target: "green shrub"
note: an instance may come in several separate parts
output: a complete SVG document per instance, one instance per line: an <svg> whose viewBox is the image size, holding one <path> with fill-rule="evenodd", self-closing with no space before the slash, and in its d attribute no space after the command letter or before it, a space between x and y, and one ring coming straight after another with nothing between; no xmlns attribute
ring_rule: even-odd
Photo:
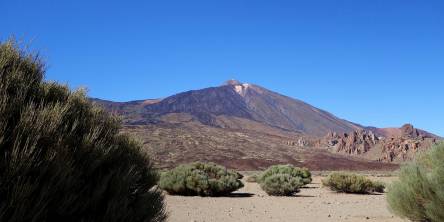
<svg viewBox="0 0 444 222"><path fill-rule="evenodd" d="M349 193L365 194L373 192L383 192L385 187L384 183L378 182L374 182L364 176L351 173L339 172L334 172L329 175L326 179L322 180L322 184L327 187L334 191L340 192Z"/></svg>
<svg viewBox="0 0 444 222"><path fill-rule="evenodd" d="M302 179L299 177L293 177L289 174L275 174L264 178L261 182L260 185L263 190L268 194L274 196L290 196L294 194L295 193L299 192L299 188L303 186L304 185Z"/></svg>
<svg viewBox="0 0 444 222"><path fill-rule="evenodd" d="M228 170L224 167L211 163L206 164L206 163L195 162L195 163L181 165L169 171L162 173L159 184L160 188L173 195L183 195L192 196L196 195L203 196L217 196L226 195L239 189L244 186L240 180L242 175L232 170Z"/></svg>
<svg viewBox="0 0 444 222"><path fill-rule="evenodd" d="M119 133L120 124L118 119L90 103L83 91L71 92L68 87L43 81L44 66L37 57L20 50L14 42L0 43L0 221L163 221L165 217L163 197L155 187L158 176L152 167L149 158L139 151L141 146L128 137Z"/></svg>
<svg viewBox="0 0 444 222"><path fill-rule="evenodd" d="M444 143L441 143L431 148L428 152L421 155L413 162L401 168L399 177L399 181L394 182L388 191L387 200L392 211L403 218L407 218L413 221L444 221L444 213L443 209L444 203Z"/></svg>
<svg viewBox="0 0 444 222"><path fill-rule="evenodd" d="M259 182L265 178L271 175L280 174L288 174L293 177L300 177L303 183L303 185L306 185L312 182L311 172L306 168L303 168L295 167L291 165L275 165L270 167L259 176Z"/></svg>
<svg viewBox="0 0 444 222"><path fill-rule="evenodd" d="M311 173L307 169L303 168L303 169L289 165L276 165L270 167L260 175L257 179L261 187L267 194L275 196L289 196L295 193L299 192L299 188L311 182Z"/></svg>

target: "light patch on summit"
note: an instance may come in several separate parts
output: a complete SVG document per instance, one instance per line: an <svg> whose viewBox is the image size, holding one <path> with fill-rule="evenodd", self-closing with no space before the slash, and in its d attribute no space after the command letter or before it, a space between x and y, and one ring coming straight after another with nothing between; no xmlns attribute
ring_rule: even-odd
<svg viewBox="0 0 444 222"><path fill-rule="evenodd" d="M249 84L245 83L244 84L234 85L234 89L239 95L244 96L245 96L246 92L249 87Z"/></svg>
<svg viewBox="0 0 444 222"><path fill-rule="evenodd" d="M225 85L234 85L232 86L237 85L243 84L239 81L234 79L232 79L227 81L226 80Z"/></svg>

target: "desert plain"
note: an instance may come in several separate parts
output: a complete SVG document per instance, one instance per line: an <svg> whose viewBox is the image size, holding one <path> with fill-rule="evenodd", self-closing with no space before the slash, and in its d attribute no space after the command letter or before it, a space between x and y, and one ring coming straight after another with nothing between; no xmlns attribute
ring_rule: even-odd
<svg viewBox="0 0 444 222"><path fill-rule="evenodd" d="M169 215L168 222L174 222L288 222L292 221L311 222L336 221L358 222L363 221L394 222L404 221L397 217L390 212L387 206L385 194L367 194L369 195L336 193L321 185L321 181L324 175L314 175L312 183L293 196L289 197L275 197L269 196L260 188L259 184L255 183L247 182L245 177L243 180L245 186L228 197L198 197L176 196L166 195L167 209ZM397 178L393 175L372 175L374 176L367 176L371 179L382 181L389 184Z"/></svg>

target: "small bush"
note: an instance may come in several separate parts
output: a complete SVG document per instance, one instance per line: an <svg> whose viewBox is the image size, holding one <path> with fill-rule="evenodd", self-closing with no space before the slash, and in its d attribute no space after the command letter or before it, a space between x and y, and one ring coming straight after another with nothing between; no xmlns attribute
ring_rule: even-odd
<svg viewBox="0 0 444 222"><path fill-rule="evenodd" d="M120 121L100 108L91 104L83 91L72 91L66 86L44 81L44 66L37 57L20 50L14 41L0 44L0 221L111 221L163 221L165 217L163 197L156 187L158 176L147 156L141 152L141 145L129 137L119 133Z"/></svg>
<svg viewBox="0 0 444 222"><path fill-rule="evenodd" d="M334 172L329 175L326 179L322 180L322 184L327 187L334 191L340 192L349 193L365 194L373 192L383 192L385 187L384 183L378 182L374 182L364 176L350 173L338 172Z"/></svg>
<svg viewBox="0 0 444 222"><path fill-rule="evenodd" d="M311 172L306 168L303 168L295 167L291 165L275 165L270 167L259 176L259 181L271 175L278 174L288 174L293 177L300 177L303 183L303 185L306 185L312 182Z"/></svg>
<svg viewBox="0 0 444 222"><path fill-rule="evenodd" d="M294 194L295 193L299 192L299 188L304 185L302 179L299 177L292 177L291 175L287 174L275 174L267 177L262 180L260 185L263 190L268 194L274 196L290 196Z"/></svg>
<svg viewBox="0 0 444 222"><path fill-rule="evenodd" d="M426 221L439 222L444 221L444 213L443 209L444 203L444 143L441 143L431 148L428 152L417 157L415 161L401 168L399 180L394 182L388 191L387 200L390 208L393 212L401 217L409 219L413 221Z"/></svg>
<svg viewBox="0 0 444 222"><path fill-rule="evenodd" d="M211 163L206 164L206 163L195 162L195 163L181 165L169 171L162 173L159 184L160 188L173 195L181 195L192 196L196 195L203 196L217 196L226 195L243 187L244 185L240 180L242 175L232 170L228 170L224 167Z"/></svg>
<svg viewBox="0 0 444 222"><path fill-rule="evenodd" d="M265 171L258 177L258 181L261 187L267 194L277 196L289 196L295 193L299 192L299 188L311 182L311 173L307 169L303 168L303 169L289 165L276 165L270 167Z"/></svg>

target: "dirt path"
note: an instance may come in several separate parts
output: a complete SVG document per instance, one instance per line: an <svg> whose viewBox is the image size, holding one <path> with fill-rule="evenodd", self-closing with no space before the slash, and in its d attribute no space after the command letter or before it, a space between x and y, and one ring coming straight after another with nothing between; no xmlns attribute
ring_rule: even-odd
<svg viewBox="0 0 444 222"><path fill-rule="evenodd" d="M303 189L294 197L271 197L262 191L258 184L254 183L245 183L245 187L237 192L231 197L206 198L196 197L167 196L167 200L170 222L188 222L192 221L201 222L219 222L250 221L255 222L268 221L272 222L285 221L317 222L326 221L349 221L351 222L360 221L397 222L402 220L392 215L387 208L385 199L385 195L364 195L342 194L335 193L321 187L320 183L321 177L315 176L312 184L307 188ZM393 178L375 178L387 182L393 180Z"/></svg>

